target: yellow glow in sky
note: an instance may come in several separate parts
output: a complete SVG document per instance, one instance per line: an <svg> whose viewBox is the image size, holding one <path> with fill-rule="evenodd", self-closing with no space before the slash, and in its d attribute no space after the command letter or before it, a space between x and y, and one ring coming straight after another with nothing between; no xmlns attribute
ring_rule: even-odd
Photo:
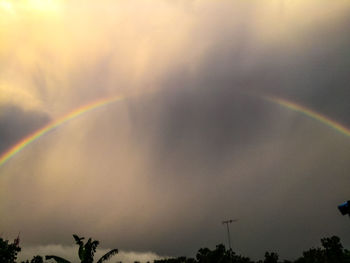
<svg viewBox="0 0 350 263"><path fill-rule="evenodd" d="M14 12L13 7L13 5L11 1L3 0L1 0L0 3L0 10L10 12L8 13L12 13Z"/></svg>
<svg viewBox="0 0 350 263"><path fill-rule="evenodd" d="M28 11L47 12L55 12L59 10L61 5L62 1L58 0L30 0L22 1L0 0L0 10L3 11L13 14L14 14L18 11Z"/></svg>

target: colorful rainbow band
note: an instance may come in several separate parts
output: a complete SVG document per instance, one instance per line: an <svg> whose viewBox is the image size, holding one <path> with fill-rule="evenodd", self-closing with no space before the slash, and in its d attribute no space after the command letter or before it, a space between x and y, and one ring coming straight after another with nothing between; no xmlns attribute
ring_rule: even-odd
<svg viewBox="0 0 350 263"><path fill-rule="evenodd" d="M284 107L303 114L326 125L327 126L345 135L350 137L350 129L339 123L335 121L334 121L327 117L307 108L290 101L281 98L270 96L263 96L263 99L267 101L275 103Z"/></svg>
<svg viewBox="0 0 350 263"><path fill-rule="evenodd" d="M67 122L95 109L124 99L126 97L120 96L116 96L109 98L101 99L85 105L51 122L42 128L27 136L13 146L0 156L0 167L4 164L11 158L18 153L24 148L44 135L50 131L58 127ZM298 104L281 98L270 96L261 96L261 98L267 101L277 104L281 106L303 114L322 123L343 134L350 137L350 129L347 128L339 123L334 121L327 117Z"/></svg>
<svg viewBox="0 0 350 263"><path fill-rule="evenodd" d="M11 158L18 153L24 148L44 135L50 131L60 126L65 123L97 108L119 101L125 99L122 95L109 98L101 99L85 105L76 109L60 118L53 121L49 123L42 128L27 136L13 146L1 155L0 156L0 168L4 164Z"/></svg>

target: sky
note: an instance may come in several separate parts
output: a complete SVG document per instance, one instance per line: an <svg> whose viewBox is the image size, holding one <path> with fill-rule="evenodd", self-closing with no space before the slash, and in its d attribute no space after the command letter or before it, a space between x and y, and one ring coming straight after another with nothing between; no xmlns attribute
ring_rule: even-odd
<svg viewBox="0 0 350 263"><path fill-rule="evenodd" d="M117 96L122 99L98 107L60 125L26 146L0 167L0 232L2 237L12 239L20 233L24 259L38 253L51 253L74 258L72 233L100 240L102 252L109 248L117 248L122 251L118 257L126 262L136 255L140 260L168 256L193 256L200 247L213 247L221 242L227 245L227 235L222 220L239 219L230 225L233 250L254 259L262 258L265 251L276 251L282 259L294 259L304 250L319 245L322 237L338 235L346 248L350 247L349 220L337 211L337 205L349 199L350 132L343 134L315 116L321 116L346 128L350 128L349 82L350 56L349 51L350 5L348 1L314 0L213 1L207 0L133 0L105 1L79 0L0 0L0 155L5 153L24 138L85 105ZM304 111L297 111L276 102L282 99L313 112L314 117Z"/></svg>

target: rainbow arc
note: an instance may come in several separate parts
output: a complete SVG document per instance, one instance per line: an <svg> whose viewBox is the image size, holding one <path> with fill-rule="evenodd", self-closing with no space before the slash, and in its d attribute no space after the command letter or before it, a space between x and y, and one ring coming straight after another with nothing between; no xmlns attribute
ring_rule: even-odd
<svg viewBox="0 0 350 263"><path fill-rule="evenodd" d="M281 106L289 109L293 111L298 112L310 118L320 122L329 127L337 131L342 134L350 137L350 129L340 123L333 120L326 116L319 113L308 108L291 101L286 100L278 97L270 96L263 96L263 99L270 102L277 104Z"/></svg>
<svg viewBox="0 0 350 263"><path fill-rule="evenodd" d="M43 127L36 131L28 135L22 139L6 151L0 156L0 168L4 164L10 159L29 145L40 138L44 135L58 127L80 116L93 110L112 103L123 100L126 97L120 96L116 96L114 97L106 98L95 101L82 106L55 120L52 121Z"/></svg>
<svg viewBox="0 0 350 263"><path fill-rule="evenodd" d="M93 110L124 99L126 98L123 96L116 96L114 97L106 98L98 100L82 106L61 117L57 119L52 121L43 127L36 131L28 135L15 144L2 154L0 156L0 167L26 147L43 136L49 132L70 121L80 116ZM278 97L270 96L261 96L262 99L300 113L310 118L320 122L329 127L345 135L350 137L350 129L326 116L319 113L308 108L291 101L286 100Z"/></svg>

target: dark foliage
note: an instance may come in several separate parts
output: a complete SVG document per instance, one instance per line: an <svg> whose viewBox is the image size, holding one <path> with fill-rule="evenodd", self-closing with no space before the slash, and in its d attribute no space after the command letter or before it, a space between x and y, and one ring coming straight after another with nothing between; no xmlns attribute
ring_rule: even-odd
<svg viewBox="0 0 350 263"><path fill-rule="evenodd" d="M308 250L303 252L303 256L294 262L299 263L350 263L350 254L348 250L344 249L340 241L340 238L336 236L333 236L329 238L322 238L321 240L322 248L312 248Z"/></svg>
<svg viewBox="0 0 350 263"><path fill-rule="evenodd" d="M21 263L44 263L44 261L42 257L40 256L34 256L32 260L31 261L27 260L24 262Z"/></svg>
<svg viewBox="0 0 350 263"><path fill-rule="evenodd" d="M93 263L94 261L94 255L99 244L99 241L89 238L87 242L84 244L83 240L85 239L84 237L80 237L74 234L73 237L74 238L77 245L79 245L78 255L81 263ZM118 253L118 249L112 249L112 250L108 252L100 258L97 262L97 263L101 263L106 261L108 260L114 255ZM60 257L52 255L46 255L46 260L52 259L56 261L58 263L70 263L70 261Z"/></svg>
<svg viewBox="0 0 350 263"><path fill-rule="evenodd" d="M3 263L15 263L17 258L17 254L21 251L21 248L19 246L19 238L15 239L13 243L9 243L9 241L7 240L3 240L1 237L0 240L0 262Z"/></svg>
<svg viewBox="0 0 350 263"><path fill-rule="evenodd" d="M226 250L225 246L221 244L218 244L214 250L210 250L209 248L203 248L199 249L196 255L196 259L192 258L181 257L175 258L165 259L159 260L155 260L154 263L213 263L211 262L220 263L250 263L254 262L249 259L250 258L239 256L241 255L237 255L231 250Z"/></svg>
<svg viewBox="0 0 350 263"><path fill-rule="evenodd" d="M304 252L303 251L303 256L294 261L285 260L283 261L279 261L279 257L277 253L273 252L266 252L264 256L264 260L257 261L257 263L350 263L350 253L348 250L344 249L340 241L339 237L333 236L331 237L321 239L322 248L312 248ZM236 254L231 250L226 250L224 245L220 244L213 250L208 249L210 248L203 248L199 249L196 255L196 259L183 257L155 260L154 263L255 263L247 257L244 257Z"/></svg>
<svg viewBox="0 0 350 263"><path fill-rule="evenodd" d="M257 263L350 263L350 252L344 248L340 241L340 238L336 236L326 238L322 238L321 243L322 247L314 248L304 251L301 257L294 261L287 261L289 260L279 261L278 253L272 252L266 252L264 256L264 260L257 261ZM173 258L167 258L158 260L154 260L154 263L255 263L250 258L235 254L231 249L227 250L223 244L218 244L215 249L203 248L199 249L194 258L181 257ZM94 263L94 255L99 244L97 240L88 239L86 243L83 242L84 238L73 235L76 243L79 247L78 252L79 258L81 263ZM19 244L19 238L15 239L13 243L11 243L7 240L0 239L0 263L16 263L17 253L21 251ZM101 263L107 261L119 251L117 249L113 249L100 258L96 263ZM54 255L46 256L46 260L53 260L58 263L70 263L70 261ZM42 256L34 256L31 261L28 260L21 263L44 263Z"/></svg>

